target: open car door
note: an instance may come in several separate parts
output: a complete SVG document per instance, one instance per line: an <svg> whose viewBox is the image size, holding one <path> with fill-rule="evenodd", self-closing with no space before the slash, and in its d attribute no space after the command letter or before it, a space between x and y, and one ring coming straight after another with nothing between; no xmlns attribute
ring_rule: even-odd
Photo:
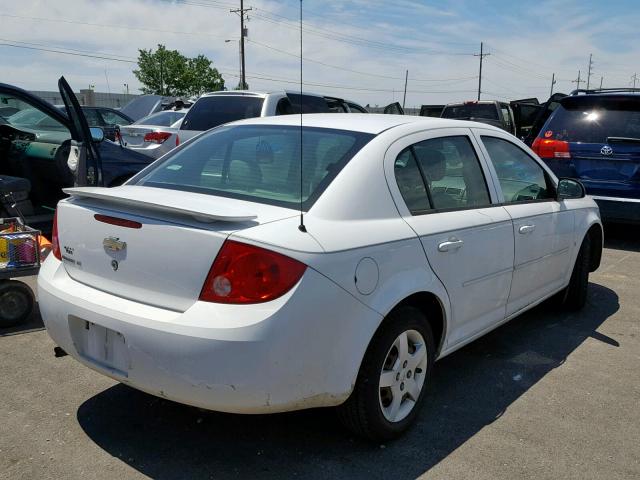
<svg viewBox="0 0 640 480"><path fill-rule="evenodd" d="M70 119L70 129L72 138L68 161L69 168L74 172L75 179L74 184L77 186L99 186L103 185L102 167L99 153L93 141L91 131L77 99L71 88L64 77L60 77L58 84L59 90L65 106L68 118Z"/></svg>
<svg viewBox="0 0 640 480"><path fill-rule="evenodd" d="M404 111L402 107L399 103L400 102L394 102L384 107L383 113L386 114L391 114L404 115Z"/></svg>
<svg viewBox="0 0 640 480"><path fill-rule="evenodd" d="M539 102L537 98L527 98L509 102L514 115L515 127L515 134L518 138L523 139L527 137L539 112L543 107Z"/></svg>
<svg viewBox="0 0 640 480"><path fill-rule="evenodd" d="M546 121L559 105L561 99L568 95L561 93L555 93L543 104L536 115L528 132L523 140L526 145L531 146Z"/></svg>

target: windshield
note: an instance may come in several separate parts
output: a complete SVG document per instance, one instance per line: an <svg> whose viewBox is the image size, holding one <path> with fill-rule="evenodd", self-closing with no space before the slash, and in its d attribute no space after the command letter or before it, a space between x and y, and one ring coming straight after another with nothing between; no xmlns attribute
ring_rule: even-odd
<svg viewBox="0 0 640 480"><path fill-rule="evenodd" d="M238 125L218 128L181 147L139 178L134 178L132 184L188 191L241 199L299 209L302 191L302 207L306 210L310 207L346 164L374 135L357 132L307 127L303 130L302 182L300 172L300 126L251 125Z"/></svg>
<svg viewBox="0 0 640 480"><path fill-rule="evenodd" d="M135 125L167 126L171 126L175 123L180 120L184 117L186 112L167 111L163 111L148 116L137 121L132 124Z"/></svg>
<svg viewBox="0 0 640 480"><path fill-rule="evenodd" d="M242 119L257 117L261 116L263 98L250 96L222 96L217 96L201 97L190 109L184 119L180 129L189 130L204 131L223 124Z"/></svg>
<svg viewBox="0 0 640 480"><path fill-rule="evenodd" d="M585 102L580 102L568 100L561 105L554 113L540 133L546 138L572 142L595 143L606 143L608 137L640 138L640 101L608 100L598 99L597 101Z"/></svg>
<svg viewBox="0 0 640 480"><path fill-rule="evenodd" d="M473 104L455 105L446 106L442 112L442 118L460 119L481 118L495 120L499 120L497 109L494 104L482 104L477 103Z"/></svg>
<svg viewBox="0 0 640 480"><path fill-rule="evenodd" d="M21 106L28 106L5 119L7 123L17 127L21 127L39 130L62 130L66 131L66 127L43 112L29 106L22 101Z"/></svg>

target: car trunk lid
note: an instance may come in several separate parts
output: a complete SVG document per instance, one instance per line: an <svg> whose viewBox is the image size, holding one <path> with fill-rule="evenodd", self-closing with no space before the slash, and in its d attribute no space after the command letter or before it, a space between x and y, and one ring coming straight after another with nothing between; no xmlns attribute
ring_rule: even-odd
<svg viewBox="0 0 640 480"><path fill-rule="evenodd" d="M122 140L125 147L140 146L144 145L145 143L144 139L146 134L154 132L158 130L156 127L140 126L126 126L128 127L120 126L120 132ZM161 131L167 131L165 128Z"/></svg>
<svg viewBox="0 0 640 480"><path fill-rule="evenodd" d="M183 312L197 301L210 267L228 235L233 232L294 215L290 209L203 194L140 186L123 186L110 189L98 188L76 188L64 190L73 197L60 203L58 209L58 232L64 266L68 274L79 282L118 296L142 303Z"/></svg>

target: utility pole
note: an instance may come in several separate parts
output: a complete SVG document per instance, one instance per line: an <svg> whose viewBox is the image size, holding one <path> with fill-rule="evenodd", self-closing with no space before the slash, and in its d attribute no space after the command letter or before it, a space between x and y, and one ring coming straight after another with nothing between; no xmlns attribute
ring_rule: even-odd
<svg viewBox="0 0 640 480"><path fill-rule="evenodd" d="M603 76L601 76L600 83L600 87L599 87L601 91L603 84Z"/></svg>
<svg viewBox="0 0 640 480"><path fill-rule="evenodd" d="M550 93L550 98L553 94L554 85L557 83L555 79L555 73L553 73L552 76L551 86Z"/></svg>
<svg viewBox="0 0 640 480"><path fill-rule="evenodd" d="M250 7L246 9L244 7L244 0L240 0L240 9L229 10L233 13L239 14L240 18L241 33L240 42L241 70L241 74L240 85L242 90L248 89L247 88L245 66L245 38L247 35L247 31L244 25L245 18L248 18L246 12L247 12L253 9Z"/></svg>
<svg viewBox="0 0 640 480"><path fill-rule="evenodd" d="M592 54L590 54L588 67L587 84L586 89L589 90L590 84L590 80L592 69L593 64L592 59Z"/></svg>
<svg viewBox="0 0 640 480"><path fill-rule="evenodd" d="M639 74L635 73L631 76L631 79L633 83L633 89L635 92L636 87L636 83L638 80L638 75Z"/></svg>
<svg viewBox="0 0 640 480"><path fill-rule="evenodd" d="M408 68L406 71L405 79L404 94L402 107L404 111L405 106L407 89L408 77Z"/></svg>
<svg viewBox="0 0 640 480"><path fill-rule="evenodd" d="M577 85L577 89L580 89L580 84L586 82L583 80L581 80L581 72L579 69L577 79L572 81L572 83L576 83Z"/></svg>
<svg viewBox="0 0 640 480"><path fill-rule="evenodd" d="M123 84L126 90L126 95L129 95L129 87L128 83L125 83Z"/></svg>
<svg viewBox="0 0 640 480"><path fill-rule="evenodd" d="M483 57L491 55L487 53L487 54L483 53L483 42L481 42L480 49L480 54L474 54L474 56L478 56L479 58L479 73L478 92L477 99L479 102L481 95L481 91L482 73Z"/></svg>

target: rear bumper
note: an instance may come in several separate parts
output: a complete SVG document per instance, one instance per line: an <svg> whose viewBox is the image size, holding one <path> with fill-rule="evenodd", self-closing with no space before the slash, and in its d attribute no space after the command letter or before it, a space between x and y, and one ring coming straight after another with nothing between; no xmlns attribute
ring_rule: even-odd
<svg viewBox="0 0 640 480"><path fill-rule="evenodd" d="M604 221L640 224L640 199L635 199L615 197L593 196L600 209L601 216Z"/></svg>
<svg viewBox="0 0 640 480"><path fill-rule="evenodd" d="M341 404L349 395L370 337L368 330L376 327L380 320L379 315L309 267L298 285L284 297L258 306L236 306L197 302L185 312L176 312L139 303L111 295L74 281L67 274L62 264L51 256L43 265L38 280L39 302L45 325L51 338L70 355L86 366L142 391L182 403L213 410L236 413L267 413ZM87 322L123 339L107 356L110 361L97 360L87 345Z"/></svg>

